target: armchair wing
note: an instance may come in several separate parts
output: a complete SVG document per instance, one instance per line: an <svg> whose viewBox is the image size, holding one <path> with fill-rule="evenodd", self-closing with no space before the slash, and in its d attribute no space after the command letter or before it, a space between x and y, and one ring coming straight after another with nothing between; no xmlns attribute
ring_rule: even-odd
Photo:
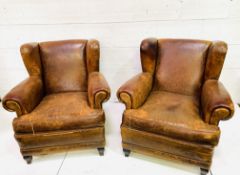
<svg viewBox="0 0 240 175"><path fill-rule="evenodd" d="M152 88L152 84L153 78L152 74L147 72L145 72L137 75L131 79L126 82L123 86L121 86L117 93L119 100L125 104L127 109L135 109L142 105L143 104Z"/></svg>
<svg viewBox="0 0 240 175"><path fill-rule="evenodd" d="M207 80L204 84L203 86L201 98L202 108L204 121L207 123L211 124L218 125L219 121L221 120L225 120L230 119L233 115L234 111L234 107L233 103L229 94L226 90L222 83L216 80Z"/></svg>
<svg viewBox="0 0 240 175"><path fill-rule="evenodd" d="M41 78L37 76L31 76L19 84L8 93L3 99L3 106L6 110L11 111L15 111L19 117L20 116L29 113L38 105L41 100L43 96L43 86Z"/></svg>
<svg viewBox="0 0 240 175"><path fill-rule="evenodd" d="M103 75L99 72L91 72L88 78L88 99L91 107L94 108L98 109L102 108L102 103L110 98L110 89L108 84Z"/></svg>

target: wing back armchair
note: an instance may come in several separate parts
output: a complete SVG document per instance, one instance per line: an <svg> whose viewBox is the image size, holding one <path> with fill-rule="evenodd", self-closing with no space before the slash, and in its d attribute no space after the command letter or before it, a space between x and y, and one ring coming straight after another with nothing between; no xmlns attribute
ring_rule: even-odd
<svg viewBox="0 0 240 175"><path fill-rule="evenodd" d="M17 116L13 121L13 128L15 133L15 137L19 145L22 154L27 163L31 163L33 155L45 154L73 149L88 148L98 148L99 154L103 156L105 143L104 128L105 117L102 108L102 103L110 98L110 90L108 85L102 74L99 71L99 58L100 54L99 43L97 40L66 40L62 41L54 41L38 43L30 43L22 45L20 51L26 68L30 76L14 88L3 98L3 107L7 110L16 112Z"/></svg>
<svg viewBox="0 0 240 175"><path fill-rule="evenodd" d="M214 148L218 143L220 135L220 129L218 126L220 120L226 120L232 117L234 110L233 103L228 93L222 84L218 80L222 69L227 49L227 44L221 41L214 42L201 40L173 39L158 39L150 38L142 41L140 50L141 56L142 72L131 79L121 86L117 93L118 99L126 105L126 109L124 113L121 127L122 143L125 156L129 156L130 151L135 151L190 163L200 166L202 174L206 174L210 169Z"/></svg>

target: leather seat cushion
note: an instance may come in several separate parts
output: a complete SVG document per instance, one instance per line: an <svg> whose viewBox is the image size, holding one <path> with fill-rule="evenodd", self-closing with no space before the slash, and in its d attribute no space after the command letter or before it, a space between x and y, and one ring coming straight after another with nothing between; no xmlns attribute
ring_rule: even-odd
<svg viewBox="0 0 240 175"><path fill-rule="evenodd" d="M68 92L64 93L58 93L49 95L44 97L40 104L30 113L14 119L13 123L13 127L16 133L32 133L50 131L66 130L70 130L103 126L105 119L103 110L99 109L94 109L90 108L87 99L87 92Z"/></svg>
<svg viewBox="0 0 240 175"><path fill-rule="evenodd" d="M205 143L213 145L217 145L220 135L220 131L218 127L204 123L199 113L199 105L197 100L192 96L183 95L164 91L153 91L149 96L143 106L137 109L125 110L124 114L122 126L124 126L136 129L163 135L168 136L172 138L181 139L192 142Z"/></svg>

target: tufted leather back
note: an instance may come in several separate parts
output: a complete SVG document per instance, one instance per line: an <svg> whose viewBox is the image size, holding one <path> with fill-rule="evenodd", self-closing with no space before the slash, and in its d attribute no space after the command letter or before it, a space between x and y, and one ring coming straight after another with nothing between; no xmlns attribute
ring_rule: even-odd
<svg viewBox="0 0 240 175"><path fill-rule="evenodd" d="M202 85L205 80L210 79L218 79L220 75L223 65L225 57L227 50L227 44L221 41L214 42L202 40L176 39L160 39L150 38L142 41L141 48L141 59L143 72L148 72L152 74L154 78L153 90L160 90L183 94L188 95L192 95L196 96L200 94Z"/></svg>

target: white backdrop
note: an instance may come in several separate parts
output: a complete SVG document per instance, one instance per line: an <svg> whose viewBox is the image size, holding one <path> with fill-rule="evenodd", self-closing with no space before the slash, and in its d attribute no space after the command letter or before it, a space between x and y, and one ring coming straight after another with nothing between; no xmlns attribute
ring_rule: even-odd
<svg viewBox="0 0 240 175"><path fill-rule="evenodd" d="M107 144L105 157L96 156L96 150L81 152L72 152L46 156L34 157L34 163L30 166L26 165L20 154L18 145L14 139L11 123L15 114L7 112L0 105L0 174L9 175L23 174L48 175L62 175L69 174L73 175L86 174L92 175L97 174L102 175L123 174L130 175L135 174L144 175L148 174L189 175L199 174L199 168L188 165L184 165L136 154L126 159L122 154L120 130L121 118L125 106L117 102L115 93L121 84L134 75L141 71L139 55L139 47L141 40L147 37L168 38L190 38L212 40L222 40L228 43L229 49L223 71L220 78L231 94L235 102L240 102L240 16L240 0L117 0L8 0L0 0L0 97L4 96L11 88L28 76L19 53L20 45L27 42L36 42L52 40L75 39L88 39L95 38L99 40L101 45L101 60L100 64L101 70L110 84L112 92L112 97L110 101L104 104L106 115L106 136ZM219 145L215 151L212 171L214 175L238 174L239 170L240 140L239 129L240 118L238 116L240 112L236 105L236 112L232 120L220 123L222 134Z"/></svg>
<svg viewBox="0 0 240 175"><path fill-rule="evenodd" d="M0 0L0 90L0 96L2 96L11 88L28 76L21 59L19 52L20 45L26 42L82 38L85 39L95 38L99 40L101 45L101 71L106 77L111 87L113 94L111 100L116 100L115 91L126 80L141 71L139 56L139 47L141 40L147 37L169 38L191 38L213 40L223 40L228 43L229 49L227 57L221 77L221 80L227 88L236 102L240 102L240 58L240 0L136 0L42 0Z"/></svg>

